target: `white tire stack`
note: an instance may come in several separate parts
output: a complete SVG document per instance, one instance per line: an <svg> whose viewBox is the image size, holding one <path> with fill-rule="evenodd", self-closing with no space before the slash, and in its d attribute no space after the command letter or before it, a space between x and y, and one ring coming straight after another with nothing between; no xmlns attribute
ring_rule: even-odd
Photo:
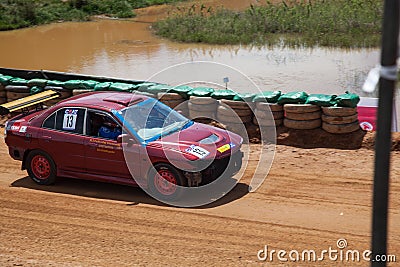
<svg viewBox="0 0 400 267"><path fill-rule="evenodd" d="M223 124L227 129L240 135L244 138L247 134L245 124L252 121L253 113L251 106L254 103L249 102L229 100L222 99L219 101L219 105L217 109L217 121Z"/></svg>
<svg viewBox="0 0 400 267"><path fill-rule="evenodd" d="M284 115L283 106L275 103L261 102L256 102L255 115L253 119L253 123L261 127L277 127L282 125Z"/></svg>
<svg viewBox="0 0 400 267"><path fill-rule="evenodd" d="M180 112L182 115L187 116L189 115L188 105L184 98L180 95L177 93L158 93L157 95L157 99L161 102L173 109Z"/></svg>
<svg viewBox="0 0 400 267"><path fill-rule="evenodd" d="M26 97L30 95L30 89L28 86L16 85L8 85L5 87L6 93L7 102L13 101L19 99Z"/></svg>
<svg viewBox="0 0 400 267"><path fill-rule="evenodd" d="M315 129L321 127L321 114L320 107L316 105L308 104L285 104L284 107L285 115L284 122L284 126L291 129L306 130Z"/></svg>
<svg viewBox="0 0 400 267"><path fill-rule="evenodd" d="M202 118L215 119L215 116L218 105L218 101L217 100L210 97L202 97L190 96L189 102L188 105L189 115L190 119Z"/></svg>
<svg viewBox="0 0 400 267"><path fill-rule="evenodd" d="M341 134L354 132L360 129L359 123L358 119L357 108L341 107L323 107L322 110L323 111L322 118L322 128L326 131L330 133L337 134Z"/></svg>
<svg viewBox="0 0 400 267"><path fill-rule="evenodd" d="M0 104L3 104L7 102L6 92L5 87L4 85L0 84Z"/></svg>
<svg viewBox="0 0 400 267"><path fill-rule="evenodd" d="M52 90L58 92L60 95L60 97L46 101L45 103L44 101L44 105L49 106L47 107L52 106L63 100L68 98L72 96L72 91L68 89L66 89L62 87L51 86L47 86L43 89L46 91L47 90Z"/></svg>

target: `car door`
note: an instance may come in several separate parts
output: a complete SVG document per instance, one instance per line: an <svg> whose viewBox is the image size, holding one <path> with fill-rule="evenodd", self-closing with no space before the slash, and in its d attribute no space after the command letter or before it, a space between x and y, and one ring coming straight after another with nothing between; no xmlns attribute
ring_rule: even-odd
<svg viewBox="0 0 400 267"><path fill-rule="evenodd" d="M125 161L124 150L129 152L129 157L135 166L134 170L140 172L140 157L141 145L137 143L129 144L129 146L125 143L117 142L117 136L122 133L122 127L111 114L99 110L89 109L87 118L86 119L86 133L85 142L86 168L89 173L102 176L112 177L118 179L133 179ZM110 129L105 131L104 128L106 123Z"/></svg>
<svg viewBox="0 0 400 267"><path fill-rule="evenodd" d="M56 164L59 171L66 172L85 172L84 139L84 125L86 113L86 109L70 107L72 108L61 108L49 116L43 123L39 140L39 145L40 149L48 153L52 157Z"/></svg>

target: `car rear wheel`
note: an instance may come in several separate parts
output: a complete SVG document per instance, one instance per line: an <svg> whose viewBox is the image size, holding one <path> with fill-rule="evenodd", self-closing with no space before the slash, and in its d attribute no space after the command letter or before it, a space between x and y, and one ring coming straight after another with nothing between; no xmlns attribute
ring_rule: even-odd
<svg viewBox="0 0 400 267"><path fill-rule="evenodd" d="M163 163L158 163L154 167L150 172L149 179L149 188L152 194L154 194L155 198L162 200L174 200L178 199L181 195L183 190L180 186L186 186L186 181L181 172L174 167L169 164Z"/></svg>
<svg viewBox="0 0 400 267"><path fill-rule="evenodd" d="M39 184L44 185L48 185L54 183L56 179L56 167L54 162L48 154L44 152L40 151L32 151L28 156L26 160L26 166L28 173L32 180Z"/></svg>

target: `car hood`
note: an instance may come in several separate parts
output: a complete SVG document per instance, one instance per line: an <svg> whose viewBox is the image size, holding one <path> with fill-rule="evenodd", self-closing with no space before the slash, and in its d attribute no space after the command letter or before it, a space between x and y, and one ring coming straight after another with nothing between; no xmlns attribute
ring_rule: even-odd
<svg viewBox="0 0 400 267"><path fill-rule="evenodd" d="M226 130L199 123L194 123L193 125L183 130L161 138L155 141L148 143L147 148L149 153L160 150L165 151L173 151L182 154L185 158L190 160L207 159L211 159L224 157L234 153L238 150L240 150L243 140L241 136Z"/></svg>

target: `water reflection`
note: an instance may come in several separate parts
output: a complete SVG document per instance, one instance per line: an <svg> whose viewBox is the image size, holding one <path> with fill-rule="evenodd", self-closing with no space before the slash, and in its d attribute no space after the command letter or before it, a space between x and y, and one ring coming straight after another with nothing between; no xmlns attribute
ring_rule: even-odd
<svg viewBox="0 0 400 267"><path fill-rule="evenodd" d="M26 29L4 32L0 32L0 55L2 67L9 67L31 69L45 69L72 72L95 75L144 80L163 69L179 63L195 61L213 61L231 66L240 70L254 80L262 90L270 90L279 89L283 91L304 90L311 93L341 93L348 89L359 93L361 86L370 68L379 62L379 56L378 49L345 50L339 49L313 48L303 48L291 49L283 47L272 47L229 46L198 44L177 44L169 41L156 38L148 29L149 23L126 20L100 20L93 22L55 24ZM248 91L248 88L242 88L238 85L237 91ZM207 70L203 71L205 81L207 78ZM221 74L221 84L223 78Z"/></svg>

